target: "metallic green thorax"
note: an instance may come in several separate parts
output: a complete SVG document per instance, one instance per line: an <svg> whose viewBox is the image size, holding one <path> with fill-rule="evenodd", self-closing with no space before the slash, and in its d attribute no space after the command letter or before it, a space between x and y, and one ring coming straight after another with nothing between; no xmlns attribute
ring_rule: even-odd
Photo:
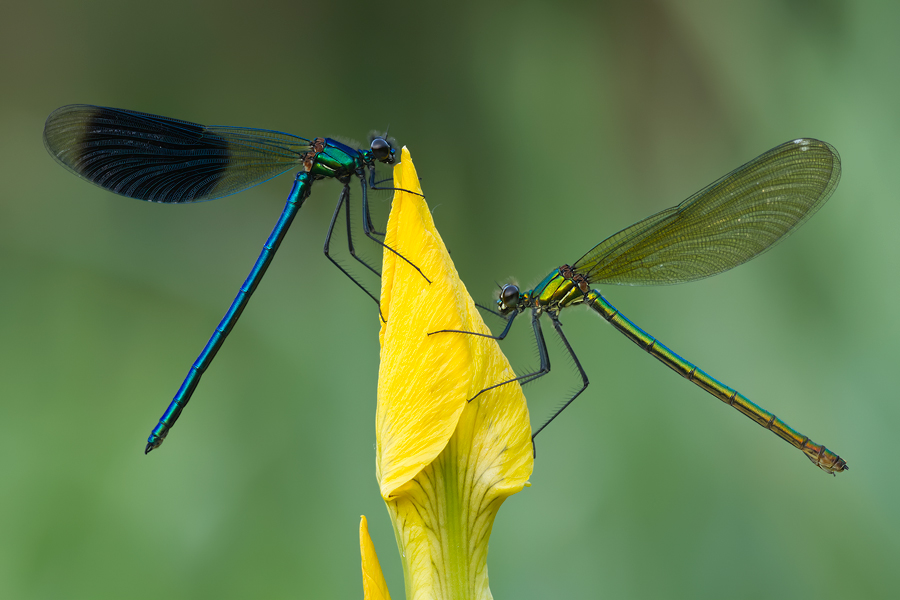
<svg viewBox="0 0 900 600"><path fill-rule="evenodd" d="M545 310L558 310L584 301L584 294L572 280L564 277L560 269L555 269L532 290L524 293L523 297L531 301L533 307Z"/></svg>
<svg viewBox="0 0 900 600"><path fill-rule="evenodd" d="M309 172L316 177L339 178L348 176L359 171L373 161L366 153L348 146L330 138L324 138L324 148L316 154L314 162Z"/></svg>

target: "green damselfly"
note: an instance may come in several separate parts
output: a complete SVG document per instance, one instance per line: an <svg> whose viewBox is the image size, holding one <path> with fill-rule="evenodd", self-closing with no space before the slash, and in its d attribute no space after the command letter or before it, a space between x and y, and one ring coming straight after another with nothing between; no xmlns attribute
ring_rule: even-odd
<svg viewBox="0 0 900 600"><path fill-rule="evenodd" d="M658 213L607 238L574 263L556 268L534 288L523 292L514 284L503 285L497 303L499 314L508 320L504 329L495 339L504 339L517 316L529 309L540 358L539 370L490 386L481 392L516 381L525 384L550 372L550 361L539 318L546 313L582 377L582 386L532 436L536 436L589 386L588 377L563 332L559 316L563 308L581 304L589 306L633 342L685 378L763 426L802 451L817 466L831 474L849 469L844 459L791 428L773 414L752 403L742 394L718 381L659 342L621 314L591 284L650 285L683 283L715 275L741 264L766 251L810 218L828 200L840 180L840 156L830 144L814 139L797 139L779 146L750 161L678 205ZM431 333L454 333L483 334L442 329Z"/></svg>

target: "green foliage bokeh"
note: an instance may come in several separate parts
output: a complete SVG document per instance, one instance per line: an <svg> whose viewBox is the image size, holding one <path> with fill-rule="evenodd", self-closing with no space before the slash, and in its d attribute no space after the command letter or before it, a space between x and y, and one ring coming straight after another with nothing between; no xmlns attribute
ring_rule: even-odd
<svg viewBox="0 0 900 600"><path fill-rule="evenodd" d="M201 122L361 139L384 127L413 153L436 223L470 292L485 303L510 276L528 286L621 228L677 202L766 149L798 136L818 137L832 143L844 158L842 182L825 208L779 248L732 272L682 287L603 289L622 312L675 350L846 459L852 470L833 479L814 468L800 453L671 373L584 309L562 315L566 330L593 383L589 390L539 438L533 486L506 502L493 531L489 561L492 592L499 598L888 598L900 596L896 461L898 333L898 152L892 138L900 128L898 5L830 1L466 3L169 2L35 2L0 7L0 300L0 598L359 598L358 516L366 513L390 589L401 598L402 578L392 533L374 478L374 415L378 354L376 307L322 257L323 236L340 187L318 183L259 289L164 447L144 457L143 442L243 280L284 203L289 175L226 199L189 206L160 206L117 197L72 177L41 146L42 121L58 105L84 103L123 107ZM551 342L553 374L525 390L535 422L544 418L578 382L560 346ZM524 322L503 346L519 369L536 364Z"/></svg>

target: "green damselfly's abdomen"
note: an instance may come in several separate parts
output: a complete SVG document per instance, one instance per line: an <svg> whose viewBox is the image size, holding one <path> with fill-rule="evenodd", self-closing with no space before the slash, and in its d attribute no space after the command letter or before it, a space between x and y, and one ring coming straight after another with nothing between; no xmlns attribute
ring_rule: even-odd
<svg viewBox="0 0 900 600"><path fill-rule="evenodd" d="M848 469L845 461L822 445L815 444L806 436L793 429L773 414L760 407L735 390L713 378L695 365L682 358L622 315L596 290L591 290L584 295L584 302L622 333L643 349L682 376L724 402L802 451L817 466L826 472L834 474Z"/></svg>

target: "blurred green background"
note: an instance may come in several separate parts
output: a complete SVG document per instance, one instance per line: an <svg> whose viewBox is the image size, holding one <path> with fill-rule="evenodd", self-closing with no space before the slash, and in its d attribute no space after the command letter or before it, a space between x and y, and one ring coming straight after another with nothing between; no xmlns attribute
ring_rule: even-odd
<svg viewBox="0 0 900 600"><path fill-rule="evenodd" d="M124 107L205 123L271 128L305 136L342 135L358 139L384 127L411 150L434 216L464 280L477 300L488 301L511 275L527 286L621 228L675 203L772 146L803 135L828 140L843 155L843 180L829 204L776 250L732 272L681 287L603 289L610 302L673 349L847 459L852 470L833 479L812 466L800 453L664 368L586 310L567 311L562 322L593 382L587 393L539 438L533 486L508 501L495 524L489 560L491 586L496 598L900 598L897 456L898 408L898 131L900 127L900 4L836 1L457 3L163 2L31 2L0 7L0 300L0 598L358 598L361 594L357 530L359 514L366 514L392 592L402 599L402 576L392 530L375 483L373 454L378 320L374 305L324 259L320 247L340 186L318 183L253 300L164 448L144 457L143 442L246 275L283 206L289 175L232 197L190 206L163 206L123 199L79 180L55 164L41 145L42 122L54 108L74 102ZM536 425L578 384L571 365L555 343L552 376L525 389ZM519 369L536 364L524 322L503 346Z"/></svg>

